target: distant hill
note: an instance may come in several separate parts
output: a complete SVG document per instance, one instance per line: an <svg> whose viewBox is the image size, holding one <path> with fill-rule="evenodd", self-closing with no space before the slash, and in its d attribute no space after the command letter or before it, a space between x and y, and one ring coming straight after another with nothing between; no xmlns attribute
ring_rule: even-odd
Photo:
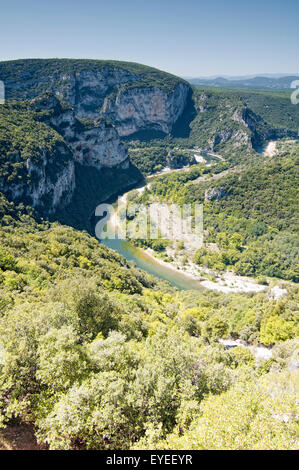
<svg viewBox="0 0 299 470"><path fill-rule="evenodd" d="M292 81L299 80L299 73L298 75L270 76L239 77L233 78L231 77L227 78L219 76L220 77L200 78L189 78L188 81L192 84L196 86L202 86L219 88L227 88L250 89L277 89L275 90L290 89Z"/></svg>

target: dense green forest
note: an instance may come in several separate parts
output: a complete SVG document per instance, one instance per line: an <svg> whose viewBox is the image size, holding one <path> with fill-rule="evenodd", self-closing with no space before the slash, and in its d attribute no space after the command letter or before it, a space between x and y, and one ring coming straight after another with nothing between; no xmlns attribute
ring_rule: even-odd
<svg viewBox="0 0 299 470"><path fill-rule="evenodd" d="M225 170L219 173L211 168L207 169L202 165L196 165L183 172L161 175L134 202L148 203L157 200L170 203L174 202L179 204L192 203L204 203L204 213L205 246L195 253L194 261L200 265L219 271L226 269L231 269L240 275L277 277L298 282L299 278L298 263L298 154L298 143L284 142L278 146L278 153L270 159L261 157L249 165L234 168L230 171ZM210 200L207 196L212 189L217 197ZM238 235L238 243L231 243L232 238ZM208 249L212 243L213 249Z"/></svg>
<svg viewBox="0 0 299 470"><path fill-rule="evenodd" d="M190 449L260 449L293 448L296 432L294 383L295 379L296 321L298 288L289 286L287 296L277 301L262 293L257 295L234 294L226 295L209 291L181 292L131 266L118 254L100 244L90 235L65 226L35 221L33 213L24 214L24 208L14 206L1 197L1 210L7 214L1 218L0 243L0 342L0 420L2 427L17 422L33 423L38 440L49 443L51 449L126 449L133 448ZM271 360L256 360L249 350L241 347L226 350L217 340L230 335L254 342L259 341L275 346Z"/></svg>

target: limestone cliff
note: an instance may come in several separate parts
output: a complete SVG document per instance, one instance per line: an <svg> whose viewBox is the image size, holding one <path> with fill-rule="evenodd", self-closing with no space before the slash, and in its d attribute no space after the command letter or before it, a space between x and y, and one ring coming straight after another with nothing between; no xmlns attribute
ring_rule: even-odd
<svg viewBox="0 0 299 470"><path fill-rule="evenodd" d="M32 100L15 105L6 105L0 109L0 122L2 118L6 128L6 133L0 135L0 190L14 202L23 202L39 209L44 213L50 214L67 206L71 201L77 185L76 166L92 168L98 171L104 168L114 168L125 169L129 168L129 159L126 147L122 144L115 128L102 118L90 121L76 117L73 108L60 101L56 96L46 93Z"/></svg>
<svg viewBox="0 0 299 470"><path fill-rule="evenodd" d="M175 76L139 64L111 61L55 59L30 59L16 61L0 62L0 78L5 84L7 103L0 111L3 116L5 133L0 134L0 189L12 200L25 203L41 209L48 214L53 213L68 205L79 194L82 201L82 192L78 185L84 186L88 199L93 200L94 195L88 192L88 184L98 194L104 186L103 194L109 194L101 175L115 169L120 172L128 170L128 177L122 173L120 178L112 176L115 181L119 179L122 184L132 184L136 175L130 166L127 148L121 141L121 136L128 136L140 131L161 131L167 135L183 113L192 92L188 83ZM79 177L86 174L86 181ZM17 100L17 105L12 103L12 99ZM2 136L5 141L2 146Z"/></svg>
<svg viewBox="0 0 299 470"><path fill-rule="evenodd" d="M0 179L0 190L11 200L24 203L40 209L44 212L51 214L59 207L63 208L70 203L75 187L75 165L71 151L61 137L54 131L38 123L31 121L29 126L27 121L23 127L14 126L14 132L17 127L17 133L9 143L10 147L6 144L6 153L1 152ZM24 121L29 118L19 113L20 120L24 117ZM37 135L38 140L34 141L31 134ZM18 142L18 133L20 137Z"/></svg>
<svg viewBox="0 0 299 470"><path fill-rule="evenodd" d="M149 129L161 131L166 134L170 133L174 124L183 112L187 99L189 89L184 83L179 83L170 96L164 91L156 87L145 87L126 89L120 89L116 94L112 94L105 98L104 103L101 109L101 113L114 123L120 136L127 136L140 130Z"/></svg>
<svg viewBox="0 0 299 470"><path fill-rule="evenodd" d="M296 108L289 108L285 98L273 98L269 95L243 93L235 91L217 91L205 89L205 91L199 90L194 94L194 98L197 114L191 125L192 129L191 134L198 147L204 150L217 152L230 159L233 155L239 160L244 159L245 154L251 157L255 156L257 151L267 140L276 139L288 136L292 138L296 138L297 133L292 130L293 125L285 122L296 122ZM285 109L287 119L279 119L275 109ZM285 128L280 125L287 124Z"/></svg>
<svg viewBox="0 0 299 470"><path fill-rule="evenodd" d="M56 59L43 60L37 59L5 62L0 62L0 77L5 83L7 97L16 98L20 100L36 97L43 92L50 92L58 96L72 107L76 116L88 119L96 119L100 116L107 118L115 125L119 135L126 136L142 130L158 130L168 134L177 120L183 113L191 88L187 82L167 73L143 65L112 61L100 61Z"/></svg>

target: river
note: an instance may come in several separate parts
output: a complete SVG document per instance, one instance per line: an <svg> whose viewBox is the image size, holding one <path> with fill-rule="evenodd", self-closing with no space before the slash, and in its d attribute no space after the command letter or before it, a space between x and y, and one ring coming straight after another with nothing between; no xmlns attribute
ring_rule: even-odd
<svg viewBox="0 0 299 470"><path fill-rule="evenodd" d="M164 263L160 263L142 249L135 246L127 240L115 239L109 239L107 240L101 240L101 243L108 247L117 251L129 261L134 263L135 266L160 279L165 280L175 287L180 290L203 290L204 288L200 282L183 273L179 272L171 267L169 267ZM108 202L113 205L121 198L125 201L126 199L127 191L110 199ZM149 181L153 181L154 177L159 176L159 174L150 175L143 184L136 185L136 189L140 189L147 185ZM186 167L179 170L171 170L175 172L180 171L186 171ZM163 170L160 174L168 171Z"/></svg>
<svg viewBox="0 0 299 470"><path fill-rule="evenodd" d="M132 243L122 240L117 239L113 240L104 240L101 242L108 247L117 251L129 261L133 261L136 266L137 267L163 280L167 280L172 285L181 290L202 290L204 289L200 282L195 280L188 276L178 272L170 267L168 267L156 261L143 250L134 246Z"/></svg>
<svg viewBox="0 0 299 470"><path fill-rule="evenodd" d="M135 246L127 240L117 239L110 239L106 240L102 240L101 243L110 248L117 251L129 261L134 263L135 266L160 279L168 281L173 286L180 290L205 290L205 288L200 281L198 281L170 267L166 266L166 263L161 264L143 250ZM242 342L229 339L230 340L220 340L225 347L230 347L241 346L247 348L249 348L256 359L269 359L272 355L272 351L261 344L258 347L242 343ZM110 204L116 204L120 197L123 203L125 203L128 192L132 191L132 187L130 190L111 198L109 201ZM143 184L136 185L136 189L142 190L156 175L150 175ZM110 219L107 223L112 223Z"/></svg>

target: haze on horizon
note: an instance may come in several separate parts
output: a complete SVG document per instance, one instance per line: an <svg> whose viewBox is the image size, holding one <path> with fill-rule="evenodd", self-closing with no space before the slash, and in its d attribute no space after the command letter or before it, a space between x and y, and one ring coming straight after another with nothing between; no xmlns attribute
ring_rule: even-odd
<svg viewBox="0 0 299 470"><path fill-rule="evenodd" d="M201 0L154 0L148 1L128 0L124 2L120 0L86 0L84 3L78 0L54 0L48 3L41 3L36 0L12 0L8 3L0 0L1 27L0 32L0 60L9 60L21 58L44 58L57 57L123 60L142 63L185 77L234 76L281 74L298 74L298 55L299 31L297 22L299 11L299 2L295 0L277 0L227 1L215 0L208 2Z"/></svg>

